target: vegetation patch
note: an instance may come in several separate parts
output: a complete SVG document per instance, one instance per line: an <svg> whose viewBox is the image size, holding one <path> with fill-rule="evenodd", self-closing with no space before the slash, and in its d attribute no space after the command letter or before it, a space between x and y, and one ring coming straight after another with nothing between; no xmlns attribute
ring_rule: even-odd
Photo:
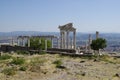
<svg viewBox="0 0 120 80"><path fill-rule="evenodd" d="M27 51L21 51L19 50L15 52L18 54L26 55L31 54Z"/></svg>
<svg viewBox="0 0 120 80"><path fill-rule="evenodd" d="M29 71L34 72L40 72L41 68L39 64L33 64L35 65L31 65Z"/></svg>
<svg viewBox="0 0 120 80"><path fill-rule="evenodd" d="M13 68L7 68L2 71L2 73L5 73L3 74L11 76L15 75L17 70L16 69L12 67Z"/></svg>
<svg viewBox="0 0 120 80"><path fill-rule="evenodd" d="M65 69L67 67L61 65L63 64L61 60L57 60L52 63L56 65L56 69L57 68Z"/></svg>
<svg viewBox="0 0 120 80"><path fill-rule="evenodd" d="M11 64L20 65L24 64L25 63L25 59L23 58L13 58L13 62L12 60Z"/></svg>
<svg viewBox="0 0 120 80"><path fill-rule="evenodd" d="M11 56L7 54L0 56L0 60L4 60L9 59L13 56Z"/></svg>
<svg viewBox="0 0 120 80"><path fill-rule="evenodd" d="M27 67L26 66L22 66L18 69L21 71L26 71L27 69Z"/></svg>

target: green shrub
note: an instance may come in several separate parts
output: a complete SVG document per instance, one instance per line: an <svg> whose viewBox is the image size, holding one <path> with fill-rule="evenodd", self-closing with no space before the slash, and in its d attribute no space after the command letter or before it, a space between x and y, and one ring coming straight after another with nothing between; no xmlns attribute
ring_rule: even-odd
<svg viewBox="0 0 120 80"><path fill-rule="evenodd" d="M100 58L102 60L106 60L110 58L110 56L106 55L101 55Z"/></svg>
<svg viewBox="0 0 120 80"><path fill-rule="evenodd" d="M25 59L23 58L13 58L13 61L11 63L16 65L20 65L25 63Z"/></svg>
<svg viewBox="0 0 120 80"><path fill-rule="evenodd" d="M20 50L22 51L19 50L15 52L18 54L26 55L31 54L27 51L24 51Z"/></svg>
<svg viewBox="0 0 120 80"><path fill-rule="evenodd" d="M52 63L55 64L57 68L60 68L62 64L62 61L61 60L57 60Z"/></svg>
<svg viewBox="0 0 120 80"><path fill-rule="evenodd" d="M47 53L43 51L42 51L38 53L38 54L42 55Z"/></svg>
<svg viewBox="0 0 120 80"><path fill-rule="evenodd" d="M0 56L0 60L4 60L9 59L13 56L11 56L7 54Z"/></svg>
<svg viewBox="0 0 120 80"><path fill-rule="evenodd" d="M24 71L28 70L27 69L27 67L25 66L21 66L19 69L19 70Z"/></svg>
<svg viewBox="0 0 120 80"><path fill-rule="evenodd" d="M34 57L33 59L32 57L30 64L33 65L40 64L38 65L43 65L47 60L48 59L38 57Z"/></svg>
<svg viewBox="0 0 120 80"><path fill-rule="evenodd" d="M16 69L14 68L7 68L3 70L2 73L4 73L6 75L12 76L16 74Z"/></svg>

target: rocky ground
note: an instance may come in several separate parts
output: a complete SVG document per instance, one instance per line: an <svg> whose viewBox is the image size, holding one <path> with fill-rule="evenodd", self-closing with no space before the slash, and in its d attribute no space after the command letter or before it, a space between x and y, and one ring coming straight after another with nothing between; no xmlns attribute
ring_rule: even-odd
<svg viewBox="0 0 120 80"><path fill-rule="evenodd" d="M120 58L115 58L107 56L103 56L98 59L99 58L93 57L92 58L86 57L78 57L62 56L58 54L52 54L34 55L22 55L12 54L10 58L8 59L1 59L0 62L0 80L120 80ZM19 64L20 63L14 62L14 58L16 58L16 56L19 60L19 58L23 58L24 60L24 62ZM9 70L6 70L7 69Z"/></svg>

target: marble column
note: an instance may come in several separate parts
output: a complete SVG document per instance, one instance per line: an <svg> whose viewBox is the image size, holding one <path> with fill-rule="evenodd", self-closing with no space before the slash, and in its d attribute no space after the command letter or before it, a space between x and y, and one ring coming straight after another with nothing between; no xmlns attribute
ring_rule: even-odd
<svg viewBox="0 0 120 80"><path fill-rule="evenodd" d="M91 34L89 34L89 36L88 47L89 52L91 52L91 45L92 41Z"/></svg>
<svg viewBox="0 0 120 80"><path fill-rule="evenodd" d="M23 45L25 48L26 44L26 38L23 38Z"/></svg>
<svg viewBox="0 0 120 80"><path fill-rule="evenodd" d="M14 40L12 36L12 44L10 45L14 46Z"/></svg>
<svg viewBox="0 0 120 80"><path fill-rule="evenodd" d="M45 49L47 52L47 40L45 40Z"/></svg>
<svg viewBox="0 0 120 80"><path fill-rule="evenodd" d="M24 44L24 38L22 38L22 47Z"/></svg>
<svg viewBox="0 0 120 80"><path fill-rule="evenodd" d="M20 41L18 37L17 42L17 46L20 46Z"/></svg>
<svg viewBox="0 0 120 80"><path fill-rule="evenodd" d="M73 34L73 44L75 50L76 48L76 31L74 31Z"/></svg>
<svg viewBox="0 0 120 80"><path fill-rule="evenodd" d="M67 32L66 39L67 49L69 49L69 32Z"/></svg>
<svg viewBox="0 0 120 80"><path fill-rule="evenodd" d="M97 40L99 36L99 32L97 31L96 31L96 38Z"/></svg>
<svg viewBox="0 0 120 80"><path fill-rule="evenodd" d="M53 38L51 38L51 39L52 49L53 47Z"/></svg>
<svg viewBox="0 0 120 80"><path fill-rule="evenodd" d="M28 37L28 47L30 47L30 39Z"/></svg>
<svg viewBox="0 0 120 80"><path fill-rule="evenodd" d="M71 43L70 41L71 45L71 49L73 49L73 39L71 37Z"/></svg>
<svg viewBox="0 0 120 80"><path fill-rule="evenodd" d="M86 40L85 48L85 52L87 52L87 50L88 44L87 46L88 42Z"/></svg>
<svg viewBox="0 0 120 80"><path fill-rule="evenodd" d="M63 49L65 49L66 45L66 37L65 39L66 35L65 37L65 32L63 32Z"/></svg>
<svg viewBox="0 0 120 80"><path fill-rule="evenodd" d="M60 48L60 41L58 36L57 41L57 48Z"/></svg>
<svg viewBox="0 0 120 80"><path fill-rule="evenodd" d="M60 31L60 39L61 45L60 43L60 48L63 48L63 33L64 32Z"/></svg>

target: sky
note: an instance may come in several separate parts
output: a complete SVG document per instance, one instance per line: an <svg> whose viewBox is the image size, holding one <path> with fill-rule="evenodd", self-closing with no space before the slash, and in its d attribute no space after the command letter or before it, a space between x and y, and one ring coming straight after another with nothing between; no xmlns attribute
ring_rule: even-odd
<svg viewBox="0 0 120 80"><path fill-rule="evenodd" d="M87 33L96 31L105 32L110 33L108 32L120 33L120 0L0 0L0 32L22 31L31 31L50 32L59 32L58 26L61 25L63 25L69 23L73 23L73 28L74 26L77 30L77 32L87 32Z"/></svg>

